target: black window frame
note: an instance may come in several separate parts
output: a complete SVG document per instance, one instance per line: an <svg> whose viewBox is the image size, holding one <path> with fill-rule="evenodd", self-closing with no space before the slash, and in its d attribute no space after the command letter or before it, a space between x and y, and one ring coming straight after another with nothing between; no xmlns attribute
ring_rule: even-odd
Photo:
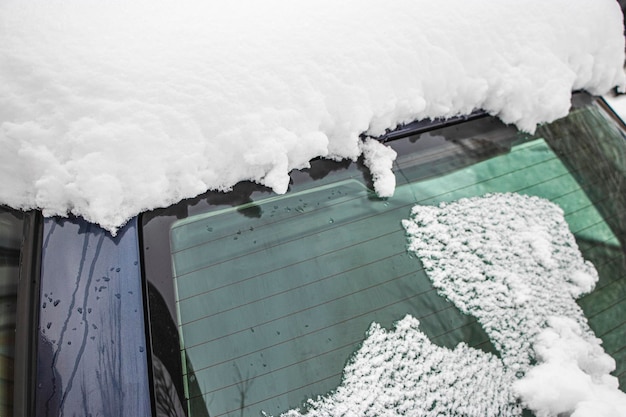
<svg viewBox="0 0 626 417"><path fill-rule="evenodd" d="M18 273L19 273L17 293L15 343L13 401L13 416L34 416L34 400L36 393L36 369L38 329L39 283L43 232L41 212L33 210L24 212L7 207L3 205L0 209L12 213L21 218L23 226Z"/></svg>

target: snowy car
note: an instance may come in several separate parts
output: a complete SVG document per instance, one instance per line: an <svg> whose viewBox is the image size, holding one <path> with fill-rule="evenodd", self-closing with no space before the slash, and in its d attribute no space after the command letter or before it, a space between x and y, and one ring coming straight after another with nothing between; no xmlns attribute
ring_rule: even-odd
<svg viewBox="0 0 626 417"><path fill-rule="evenodd" d="M498 1L432 0L200 1L7 0L0 2L0 314L0 416L283 416L287 417L488 416L626 416L626 127L600 95L626 90L624 18L616 0Z"/></svg>
<svg viewBox="0 0 626 417"><path fill-rule="evenodd" d="M535 134L522 133L481 112L459 119L420 122L389 133L381 139L399 155L393 169L399 181L393 198L377 198L362 162L314 160L310 168L292 172L288 193L280 196L257 184L243 181L230 192L210 192L165 208L143 213L124 226L115 237L80 218L42 217L38 211L22 212L3 207L0 213L3 293L2 380L2 415L209 416L312 413L316 415L341 414L341 408L358 407L340 396L345 389L359 399L358 389L346 387L354 371L362 383L370 378L368 369L353 369L372 337L391 337L410 316L418 320L421 348L443 361L418 365L436 368L462 346L474 355L466 367L481 365L466 380L445 370L421 377L439 400L428 403L419 393L419 379L414 381L415 398L396 398L384 408L452 413L459 407L473 407L481 415L521 415L522 407L511 390L478 376L504 361L503 347L479 314L468 314L428 277L432 257L408 249L406 222L413 206L441 207L485 195L538 197L559 207L576 242L563 246L579 248L583 258L596 266L598 278L594 291L572 292L591 329L617 364L612 373L623 390L626 385L626 278L624 274L626 263L626 146L624 125L602 100L577 93L569 116L538 128ZM455 402L444 393L467 381L475 386L470 397ZM400 369L410 368L411 356L405 352L402 366L384 386L401 383ZM382 401L374 386L365 384L365 397ZM482 217L507 224L495 209ZM555 304L559 294L548 297Z"/></svg>

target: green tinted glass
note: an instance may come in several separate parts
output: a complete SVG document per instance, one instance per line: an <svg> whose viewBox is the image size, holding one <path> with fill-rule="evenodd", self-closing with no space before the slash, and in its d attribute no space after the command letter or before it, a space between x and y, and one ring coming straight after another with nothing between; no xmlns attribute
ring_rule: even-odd
<svg viewBox="0 0 626 417"><path fill-rule="evenodd" d="M432 204L495 192L515 192L543 197L560 205L585 257L595 263L601 277L596 290L580 301L596 334L604 340L606 351L616 358L621 386L626 386L626 324L626 289L624 247L626 212L625 196L626 141L597 106L589 105L574 110L569 117L540 129L536 135L523 135L492 120L484 119L389 143L400 153L395 168L398 185L393 199L378 199L369 187L367 177L354 165L336 169L294 186L288 195L266 198L236 207L195 215L175 222L171 229L171 251L184 360L187 399L192 416L207 410L211 416L277 414L302 405L306 399L327 393L338 386L345 363L362 341L373 320L388 327L409 313L420 320L422 330L437 344L452 347L463 341L474 347L496 353L480 325L471 317L462 315L453 305L437 295L418 261L406 252L406 238L401 224L414 204Z"/></svg>

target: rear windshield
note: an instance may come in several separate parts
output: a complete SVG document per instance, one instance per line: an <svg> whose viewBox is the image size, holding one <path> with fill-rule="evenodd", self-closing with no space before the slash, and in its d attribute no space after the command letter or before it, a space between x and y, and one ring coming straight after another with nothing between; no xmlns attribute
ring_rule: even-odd
<svg viewBox="0 0 626 417"><path fill-rule="evenodd" d="M601 277L594 291L578 301L596 335L604 341L604 349L617 360L616 374L623 390L626 386L626 276L625 240L626 222L626 145L623 134L597 103L586 96L579 96L569 117L539 128L534 135L524 134L487 117L388 142L399 153L394 168L397 184L393 198L381 199L373 193L369 173L360 162L313 161L310 169L294 172L289 192L281 197L255 184L241 183L230 193L212 193L143 216L144 254L148 286L156 385L191 416L258 416L262 412L274 415L305 405L306 400L331 392L340 384L344 367L364 339L372 322L388 328L408 314L419 320L421 329L435 345L453 348L462 341L475 348L498 355L481 325L438 294L413 253L408 252L406 234L401 224L415 204L432 205L495 192L511 192L542 197L560 205L585 259L594 263Z"/></svg>

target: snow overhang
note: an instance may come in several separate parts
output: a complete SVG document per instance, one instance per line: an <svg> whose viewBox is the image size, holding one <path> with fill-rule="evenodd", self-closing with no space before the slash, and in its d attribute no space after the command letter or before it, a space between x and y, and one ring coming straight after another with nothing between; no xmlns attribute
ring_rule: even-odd
<svg viewBox="0 0 626 417"><path fill-rule="evenodd" d="M288 0L215 2L162 0L158 1L33 0L28 2L6 0L0 6L0 173L0 203L22 209L42 209L45 215L77 214L113 232L130 218L143 211L164 206L209 190L228 190L239 181L252 180L284 194L288 187L290 170L307 167L312 158L355 159L366 150L388 161L369 162L383 171L392 155L364 144L359 135L378 136L400 124L416 120L455 117L481 109L527 131L567 114L572 90L584 89L595 95L625 85L623 23L619 4L613 0L568 0L511 2L450 0L434 1L399 0L392 4L379 0L318 1L310 2ZM388 176L384 175L383 195L394 191Z"/></svg>

